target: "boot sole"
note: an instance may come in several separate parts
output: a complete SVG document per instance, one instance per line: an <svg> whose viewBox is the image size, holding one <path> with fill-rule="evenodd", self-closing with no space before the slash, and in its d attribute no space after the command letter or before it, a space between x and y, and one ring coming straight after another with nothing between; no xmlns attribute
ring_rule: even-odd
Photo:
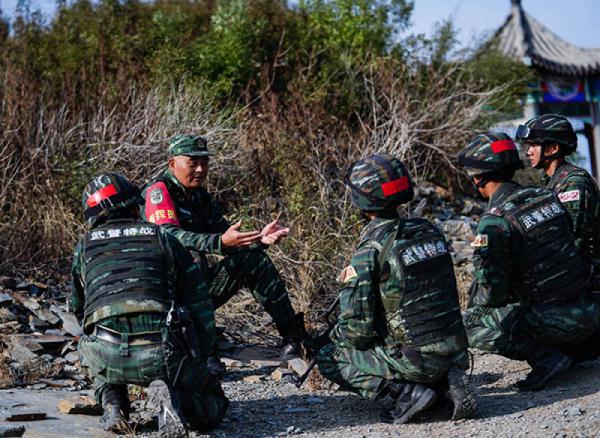
<svg viewBox="0 0 600 438"><path fill-rule="evenodd" d="M548 373L546 375L543 380L536 384L533 385L521 386L518 381L517 385L519 391L535 391L543 389L552 379L567 371L573 364L573 360L565 355L565 358L558 362L554 368Z"/></svg>
<svg viewBox="0 0 600 438"><path fill-rule="evenodd" d="M460 406L456 407L453 411L452 420L461 420L466 419L473 418L477 415L478 409L478 405L476 400L473 394L468 391L463 398Z"/></svg>
<svg viewBox="0 0 600 438"><path fill-rule="evenodd" d="M405 413L400 417L393 420L391 424L403 424L407 422L411 419L416 415L421 412L433 405L437 397L437 393L428 387L414 405Z"/></svg>
<svg viewBox="0 0 600 438"><path fill-rule="evenodd" d="M474 394L470 389L468 380L464 371L463 370L451 369L448 373L448 378L450 389L447 391L446 396L453 404L452 420L459 420L473 418L477 415L478 409L478 403ZM458 392L453 390L453 387L458 387ZM454 400L458 400L460 402L454 405Z"/></svg>
<svg viewBox="0 0 600 438"><path fill-rule="evenodd" d="M173 399L175 395L164 381L157 380L152 382L148 389L152 389L153 393L150 397L155 405L160 405L160 410L158 416L158 420L159 430L161 437L179 437L188 435L187 422L180 412L174 405Z"/></svg>

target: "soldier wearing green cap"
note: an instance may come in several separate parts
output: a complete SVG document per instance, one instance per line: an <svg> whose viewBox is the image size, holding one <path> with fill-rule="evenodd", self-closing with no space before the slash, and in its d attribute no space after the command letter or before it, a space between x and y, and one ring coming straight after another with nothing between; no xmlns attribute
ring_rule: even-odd
<svg viewBox="0 0 600 438"><path fill-rule="evenodd" d="M577 137L570 122L565 117L554 114L547 114L530 119L525 125L518 126L516 138L519 142L527 147L527 156L532 168L543 170L542 182L544 186L556 192L561 202L571 217L574 231L576 245L582 257L593 266L596 277L596 288L600 287L600 193L597 184L589 173L584 169L567 162L566 158L576 150L577 144Z"/></svg>
<svg viewBox="0 0 600 438"><path fill-rule="evenodd" d="M275 220L259 231L240 232L241 223L230 224L223 216L218 204L204 187L208 174L210 153L207 148L207 141L203 137L191 135L179 135L169 141L169 156L167 169L156 179L147 184L143 192L145 202L141 215L148 221L160 225L176 237L191 251L207 279L215 308L222 306L243 287L250 289L256 299L270 315L283 339L282 357L287 358L299 352L301 345L310 339L304 328L303 314L296 314L291 304L285 284L264 249L277 243L288 234L289 230L283 227ZM208 265L206 254L215 254L225 257L213 267ZM210 363L216 368L219 363Z"/></svg>
<svg viewBox="0 0 600 438"><path fill-rule="evenodd" d="M515 171L523 167L515 143L503 132L477 135L459 154L459 164L464 167L480 195L488 201L488 205L477 227L473 258L475 282L464 318L471 347L499 354L512 359L527 361L532 369L525 379L517 383L519 390L540 390L555 377L567 370L573 362L587 359L591 349L582 347L590 338L600 321L600 308L590 298L590 269L577 253L568 215L555 193L545 188L523 187L512 180Z"/></svg>
<svg viewBox="0 0 600 438"><path fill-rule="evenodd" d="M213 307L206 283L190 255L177 239L159 227L139 220L139 206L144 203L138 189L119 174L104 174L97 177L86 186L83 197L84 216L90 228L82 237L74 252L72 272L72 293L68 308L77 316L84 330L78 346L84 366L90 371L96 386L95 396L104 409L103 421L106 430L127 432L131 430L127 424L130 408L126 384L150 386L150 391L161 406L159 425L161 431L191 429L201 430L211 428L220 423L229 405L218 380L207 367L207 358L213 353L216 338Z"/></svg>
<svg viewBox="0 0 600 438"><path fill-rule="evenodd" d="M417 218L405 219L399 216L396 207L413 199L413 187L409 174L400 160L386 155L374 155L358 161L349 168L345 182L351 189L352 201L369 221L349 265L340 274L340 316L330 335L331 342L320 349L317 356L320 373L344 388L370 400L389 396L396 401L394 408L382 412L382 421L398 424L405 423L432 405L441 391L454 403L453 419L468 418L475 414L476 402L466 383L464 370L468 368L466 335L461 317L452 262L444 235L427 220Z"/></svg>

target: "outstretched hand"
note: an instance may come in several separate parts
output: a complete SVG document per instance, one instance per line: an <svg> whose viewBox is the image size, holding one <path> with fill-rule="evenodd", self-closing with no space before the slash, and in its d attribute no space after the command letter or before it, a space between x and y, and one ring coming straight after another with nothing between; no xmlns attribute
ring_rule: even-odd
<svg viewBox="0 0 600 438"><path fill-rule="evenodd" d="M281 214L280 212L276 219L270 223L266 225L260 233L261 238L260 242L266 245L271 245L276 244L280 242L282 238L286 237L289 233L289 228L281 226L278 221Z"/></svg>
<svg viewBox="0 0 600 438"><path fill-rule="evenodd" d="M261 241L262 234L257 231L243 232L238 231L241 226L241 221L239 221L234 224L230 226L227 230L221 237L221 243L222 247L227 248L248 246L256 242Z"/></svg>

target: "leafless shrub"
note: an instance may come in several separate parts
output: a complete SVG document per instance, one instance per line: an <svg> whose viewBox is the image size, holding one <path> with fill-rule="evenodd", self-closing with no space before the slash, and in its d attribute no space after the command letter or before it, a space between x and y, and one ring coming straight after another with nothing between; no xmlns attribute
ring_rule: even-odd
<svg viewBox="0 0 600 438"><path fill-rule="evenodd" d="M104 171L119 171L141 184L163 167L166 160L165 140L174 134L188 132L206 135L217 154L212 162L211 187L231 215L244 219L248 226L260 227L282 210L284 222L292 228L292 235L270 253L286 281L296 308L306 311L312 323L317 323L317 313L333 300L337 273L348 261L363 225L358 211L352 207L343 183L344 172L353 161L373 153L384 152L401 157L411 170L416 182L434 180L451 190L458 181L454 158L478 126L493 115L483 108L501 93L502 89L481 89L456 65L417 70L406 67L373 64L369 69L354 73L362 78L362 93L368 97L369 107L358 108L352 120L339 120L318 103L308 103L300 86L284 105L273 94L266 92L259 103L234 114L220 109L201 88L161 87L146 93L133 89L116 105L101 104L89 114L73 114L66 106L51 110L40 106L21 123L13 114L0 120L4 127L0 142L0 164L5 164L0 171L0 249L3 253L0 268L16 263L21 266L68 260L77 236L82 229L79 201L82 187L92 176ZM258 325L256 303L247 294L241 294L223 310ZM410 205L403 212L410 214Z"/></svg>
<svg viewBox="0 0 600 438"><path fill-rule="evenodd" d="M425 82L422 73L402 67L397 69L373 67L363 73L364 92L369 97L370 107L358 115L358 129L349 129L348 125L330 116L320 108L309 108L300 98L283 110L266 99L259 111L247 114L240 130L245 156L246 173L254 175L254 190L245 193L252 195L246 202L255 206L249 214L267 222L275 209L284 208L284 218L293 231L286 243L272 250L272 256L286 280L296 307L308 313L312 322L318 323L316 315L331 302L336 288L335 276L348 260L356 244L362 224L357 210L351 206L348 194L343 185L344 172L353 161L374 153L387 153L400 157L409 168L416 182L434 180L452 190L459 181L459 172L455 165L457 152L466 145L476 129L493 116L485 107L502 92L502 88L480 90L457 65L438 69L429 68ZM409 206L404 208L404 214L411 214ZM264 187L275 187L270 192ZM240 304L253 306L247 301Z"/></svg>
<svg viewBox="0 0 600 438"><path fill-rule="evenodd" d="M134 88L117 104L100 103L92 113L74 113L64 105L55 109L31 105L31 113L19 120L10 109L0 114L0 251L0 271L16 267L21 270L44 264L63 264L68 259L78 235L83 230L79 202L83 186L94 176L102 172L122 172L134 181L143 183L164 164L166 157L165 140L178 132L191 132L208 136L214 148L221 152L220 157L236 158L236 148L230 141L234 115L217 109L208 94L196 87L171 87L163 86L141 94ZM217 169L228 166L227 161L220 158L214 161Z"/></svg>

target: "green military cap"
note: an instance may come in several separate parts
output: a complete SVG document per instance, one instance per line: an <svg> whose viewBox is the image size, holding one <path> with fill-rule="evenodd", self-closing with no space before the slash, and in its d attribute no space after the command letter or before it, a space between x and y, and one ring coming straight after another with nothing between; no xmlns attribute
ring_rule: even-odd
<svg viewBox="0 0 600 438"><path fill-rule="evenodd" d="M185 155L186 156L208 156L213 154L207 150L207 141L203 136L187 135L177 135L168 141L169 146L168 150L169 156Z"/></svg>

